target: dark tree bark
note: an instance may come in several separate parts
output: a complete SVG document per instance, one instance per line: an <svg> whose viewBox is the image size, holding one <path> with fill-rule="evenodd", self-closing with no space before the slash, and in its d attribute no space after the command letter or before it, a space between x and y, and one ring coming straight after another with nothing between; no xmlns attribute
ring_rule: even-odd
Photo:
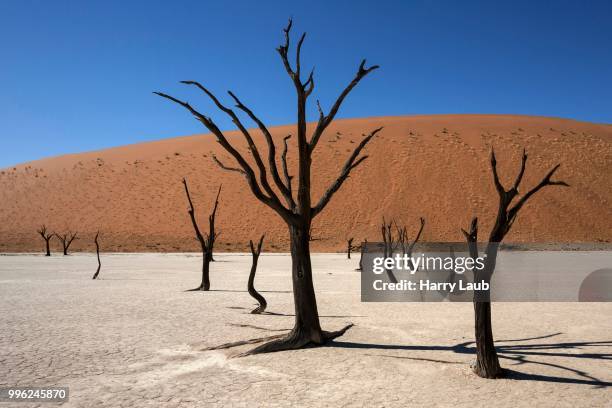
<svg viewBox="0 0 612 408"><path fill-rule="evenodd" d="M318 102L319 119L309 140L306 125L307 99L315 88L314 71L310 72L306 80L302 80L300 54L305 34L300 37L296 49L294 66L289 62L290 33L292 23L291 19L284 30L284 44L276 49L295 89L297 98L297 148L298 162L297 191L294 195L286 163L286 147L281 157L283 166L283 178L278 169L276 161L276 147L272 136L265 124L234 93L229 92L237 107L252 120L263 134L267 145L267 167L250 133L233 110L220 102L215 95L197 81L183 81L183 83L197 87L209 97L216 106L230 117L246 140L253 165L230 142L211 118L199 112L188 103L163 93L155 93L178 104L187 110L211 132L215 135L218 142L235 160L237 167L227 166L214 156L213 158L222 169L238 173L244 176L252 192L257 199L272 209L286 222L289 232L292 261L292 275L295 312L295 325L287 336L256 348L249 353L267 352L298 348L309 344L318 345L345 332L350 325L337 332L326 332L321 330L312 278L309 242L312 221L326 206L354 169L368 157L360 155L363 149L382 128L375 129L362 139L344 165L337 178L313 206L311 194L311 172L312 154L324 132L332 122L346 97L358 83L379 66L365 67L365 59L360 65L354 78L339 95L326 115ZM274 183L270 184L269 175Z"/></svg>
<svg viewBox="0 0 612 408"><path fill-rule="evenodd" d="M62 235L60 235L56 233L54 234L60 241L62 245L63 251L63 255L68 255L68 250L71 244L74 240L78 239L76 231L73 235L69 230L69 232Z"/></svg>
<svg viewBox="0 0 612 408"><path fill-rule="evenodd" d="M367 250L367 243L368 243L367 239L365 239L360 246L360 255L359 266L357 270L358 271L362 271L363 269L363 257Z"/></svg>
<svg viewBox="0 0 612 408"><path fill-rule="evenodd" d="M51 256L50 247L50 241L53 237L56 234L47 231L46 225L42 225L37 231L45 241L45 246L46 252L45 256Z"/></svg>
<svg viewBox="0 0 612 408"><path fill-rule="evenodd" d="M355 249L353 245L354 238L349 238L347 241L347 259L351 259L351 252L354 248Z"/></svg>
<svg viewBox="0 0 612 408"><path fill-rule="evenodd" d="M251 251L252 255L252 264L249 276L248 283L248 292L254 299L258 301L259 306L250 312L253 314L260 314L264 312L267 306L267 303L265 299L254 287L254 281L256 273L258 262L259 257L261 253L264 237L266 235L262 235L256 248L252 240L249 241Z"/></svg>
<svg viewBox="0 0 612 408"><path fill-rule="evenodd" d="M184 177L183 182L185 191L189 205L188 211L197 239L201 246L203 260L202 267L202 278L200 286L191 291L208 291L210 288L210 262L213 261L213 252L215 240L219 235L219 233L215 232L215 222L216 214L219 202L219 197L221 190L221 186L219 187L212 212L209 216L209 232L206 234L202 234L200 230L196 219L194 206L191 198L186 179Z"/></svg>
<svg viewBox="0 0 612 408"><path fill-rule="evenodd" d="M393 235L392 229L393 221L387 223L383 215L381 229L383 241L383 254L384 258L389 258L393 257L395 248L395 239ZM390 282L397 283L398 281L394 274L392 270L385 268L385 271L388 277Z"/></svg>
<svg viewBox="0 0 612 408"><path fill-rule="evenodd" d="M92 278L93 280L97 279L101 269L100 252L99 242L98 239L99 235L99 231L98 231L95 236L94 241L96 248L98 266L96 271Z"/></svg>
<svg viewBox="0 0 612 408"><path fill-rule="evenodd" d="M551 178L559 167L560 163L552 168L538 184L519 198L519 189L525 169L528 155L523 151L521 167L512 187L507 191L501 183L497 172L495 152L491 151L491 167L495 185L499 198L499 204L495 223L490 233L485 251L485 264L482 270L475 270L474 281L490 282L495 269L499 246L515 221L520 210L531 197L545 186L569 186L565 181L552 181ZM476 360L472 367L474 372L479 376L485 378L498 378L504 375L495 349L491 318L491 307L490 298L475 300L474 304L475 320ZM471 258L478 258L477 238L478 232L478 218L473 218L469 231L461 230L467 239ZM512 205L516 198L516 202Z"/></svg>

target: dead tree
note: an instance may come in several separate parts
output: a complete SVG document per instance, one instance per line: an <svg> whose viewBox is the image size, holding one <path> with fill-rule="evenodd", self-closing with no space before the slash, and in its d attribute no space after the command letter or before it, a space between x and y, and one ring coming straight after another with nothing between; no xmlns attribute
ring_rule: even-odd
<svg viewBox="0 0 612 408"><path fill-rule="evenodd" d="M360 245L360 255L359 266L357 270L358 271L362 271L363 269L363 258L364 254L367 250L367 246L368 242L366 238Z"/></svg>
<svg viewBox="0 0 612 408"><path fill-rule="evenodd" d="M350 325L337 332L326 332L321 329L313 283L309 241L311 224L314 218L321 213L355 168L365 161L368 156L361 156L362 150L382 128L375 129L362 139L345 163L336 179L317 201L311 197L311 171L312 155L322 135L332 122L346 97L358 83L379 66L366 67L363 59L354 78L339 95L326 115L318 102L319 117L309 140L307 133L307 101L315 86L313 70L303 82L300 55L301 48L305 38L304 33L297 43L294 67L289 59L291 19L284 30L284 43L277 49L285 69L295 89L297 97L297 146L298 168L296 192L294 192L286 161L286 152L282 154L283 178L277 169L276 148L272 135L264 123L234 93L228 92L238 108L252 120L263 134L267 145L267 168L251 133L238 117L234 110L226 106L209 90L196 81L183 81L183 83L197 87L212 100L219 109L230 117L246 141L252 160L248 160L239 152L211 118L199 112L188 103L163 93L156 93L178 104L187 110L215 136L218 142L234 159L237 167L227 166L214 156L216 163L224 170L235 172L244 176L254 196L277 213L285 222L289 229L292 264L292 276L295 312L295 325L288 335L261 345L252 350L248 354L301 348L310 344L319 345L344 333Z"/></svg>
<svg viewBox="0 0 612 408"><path fill-rule="evenodd" d="M78 239L76 231L73 235L70 231L67 233L62 234L64 235L60 235L56 233L54 234L60 241L62 245L63 251L63 255L68 255L68 250L71 244L74 240Z"/></svg>
<svg viewBox="0 0 612 408"><path fill-rule="evenodd" d="M221 190L221 185L219 187L212 212L209 216L209 232L206 234L202 234L200 230L196 219L194 206L190 195L186 179L183 178L184 189L188 200L189 206L188 211L197 239L199 242L201 247L203 259L202 268L202 278L200 286L191 291L208 291L210 288L210 263L213 258L213 250L215 241L219 234L220 233L215 232L215 219L219 201L219 197Z"/></svg>
<svg viewBox="0 0 612 408"><path fill-rule="evenodd" d="M100 253L100 249L98 239L99 235L99 231L98 230L95 236L94 241L96 248L98 266L96 271L92 278L93 280L97 279L101 269Z"/></svg>
<svg viewBox="0 0 612 408"><path fill-rule="evenodd" d="M259 305L258 307L251 311L251 314L260 314L264 312L267 306L267 303L265 299L254 287L254 281L258 263L259 256L260 256L264 238L265 235L262 235L260 239L256 248L255 247L253 242L251 239L249 242L252 255L252 264L249 276L248 283L248 292L254 299L258 301Z"/></svg>
<svg viewBox="0 0 612 408"><path fill-rule="evenodd" d="M387 223L384 216L383 217L381 226L381 230L383 241L383 255L385 258L392 257L395 249L395 238L392 231L393 220Z"/></svg>
<svg viewBox="0 0 612 408"><path fill-rule="evenodd" d="M45 256L51 256L50 247L50 241L53 237L56 234L49 232L47 232L47 227L43 224L37 231L45 241L46 248L46 252Z"/></svg>
<svg viewBox="0 0 612 408"><path fill-rule="evenodd" d="M484 268L480 270L475 269L474 282L484 281L489 284L495 269L499 246L515 221L521 209L533 195L546 186L569 186L565 181L552 181L551 178L561 164L554 166L538 184L519 198L519 189L525 169L528 155L523 151L521 167L512 187L508 190L503 186L498 176L494 151L491 151L491 166L494 182L499 198L498 210L495 223L490 233L485 250ZM474 299L476 352L477 356L472 368L478 376L486 378L497 378L503 375L495 348L492 330L490 296L488 292L483 299L480 294L478 300ZM471 223L469 232L462 229L468 243L470 255L474 259L478 257L477 237L478 233L478 220L475 216ZM516 202L512 204L516 197Z"/></svg>
<svg viewBox="0 0 612 408"><path fill-rule="evenodd" d="M384 258L392 258L396 248L395 239L392 229L393 221L387 223L383 215L381 229L383 241L383 254ZM397 283L398 281L391 269L385 268L385 271L388 277L390 282Z"/></svg>
<svg viewBox="0 0 612 408"><path fill-rule="evenodd" d="M357 248L353 246L354 237L353 239L352 237L347 240L347 259L351 259L351 251Z"/></svg>

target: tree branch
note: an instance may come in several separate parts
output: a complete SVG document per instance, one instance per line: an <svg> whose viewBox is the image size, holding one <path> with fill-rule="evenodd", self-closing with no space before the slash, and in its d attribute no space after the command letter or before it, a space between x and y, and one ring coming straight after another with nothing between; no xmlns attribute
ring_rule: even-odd
<svg viewBox="0 0 612 408"><path fill-rule="evenodd" d="M320 116L319 121L309 144L311 152L315 148L321 136L325 130L334 119L345 98L358 83L369 73L379 68L379 66L375 65L368 68L365 68L366 59L363 59L360 65L358 71L353 79L338 97L334 104L327 115L324 115L319 105Z"/></svg>
<svg viewBox="0 0 612 408"><path fill-rule="evenodd" d="M287 162L287 158L288 148L287 140L292 137L289 135L283 138L284 147L281 157L282 167L286 185L289 193L289 196L292 197L292 178L289 174ZM291 199L293 209L295 206L295 202Z"/></svg>
<svg viewBox="0 0 612 408"><path fill-rule="evenodd" d="M154 92L155 94L172 101L180 105L189 111L211 132L217 137L217 140L225 150L233 156L243 170L248 183L251 190L257 199L276 211L287 223L294 223L295 219L294 215L278 201L266 195L261 189L257 181L254 171L244 158L228 141L223 133L212 120L196 110L188 103L161 92Z"/></svg>
<svg viewBox="0 0 612 408"><path fill-rule="evenodd" d="M223 170L237 172L246 176L246 174L244 170L238 168L230 167L229 167L225 165L214 155L213 154L213 159L218 166Z"/></svg>
<svg viewBox="0 0 612 408"><path fill-rule="evenodd" d="M206 242L198 226L195 215L195 209L189 191L187 182L185 178L182 180L189 205L188 212L193 226L196 233L196 236L202 247L203 252L207 250Z"/></svg>
<svg viewBox="0 0 612 408"><path fill-rule="evenodd" d="M228 91L229 95L233 98L236 103L236 107L243 111L258 125L266 140L268 147L268 162L273 179L275 183L285 198L289 206L294 206L295 204L291 196L291 193L287 186L281 181L276 162L276 147L271 134L265 125L248 107L244 105L236 95L230 91Z"/></svg>
<svg viewBox="0 0 612 408"><path fill-rule="evenodd" d="M271 187L267 179L266 169L264 165L257 147L248 131L237 116L233 110L221 104L215 95L197 81L181 81L181 83L189 85L194 85L204 92L215 104L219 109L227 114L242 133L249 147L260 173L260 180L261 184L272 200L280 202L274 191ZM262 128L263 124L246 108L230 91L229 94L238 102L238 107L248 113L251 118ZM268 141L269 133L266 128L264 134L268 133L266 137L269 146L273 144L271 137ZM272 166L270 170L278 176L275 166Z"/></svg>
<svg viewBox="0 0 612 408"><path fill-rule="evenodd" d="M383 129L381 126L373 131L361 141L347 160L338 177L327 190L323 195L316 206L312 210L312 216L314 217L323 210L330 200L333 195L342 185L349 175L351 171L365 160L368 156L361 157L360 159L356 160L363 149L371 140L375 135Z"/></svg>
<svg viewBox="0 0 612 408"><path fill-rule="evenodd" d="M514 221L519 211L522 207L533 195L546 186L551 186L556 185L568 187L570 185L563 181L552 181L551 178L560 166L560 164L556 164L547 174L537 185L520 198L518 202L508 211L508 220L511 225Z"/></svg>

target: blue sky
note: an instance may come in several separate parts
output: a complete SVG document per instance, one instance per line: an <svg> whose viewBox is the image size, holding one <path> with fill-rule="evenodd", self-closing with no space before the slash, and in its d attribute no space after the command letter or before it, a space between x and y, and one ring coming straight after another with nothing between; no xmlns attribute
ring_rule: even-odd
<svg viewBox="0 0 612 408"><path fill-rule="evenodd" d="M512 113L563 117L612 124L612 1L593 1L374 1L333 2L325 1L292 2L244 1L223 2L189 1L52 1L4 0L0 2L0 139L0 167L38 158L201 132L202 127L183 111L151 93L159 89L187 99L215 118L223 129L233 126L193 89L176 83L189 78L201 81L223 97L230 88L270 125L294 123L294 92L275 50L282 40L281 30L289 16L293 16L295 32L308 31L303 53L303 66L316 66L317 97L325 108L353 75L362 57L382 67L363 81L347 101L337 117L448 113Z"/></svg>

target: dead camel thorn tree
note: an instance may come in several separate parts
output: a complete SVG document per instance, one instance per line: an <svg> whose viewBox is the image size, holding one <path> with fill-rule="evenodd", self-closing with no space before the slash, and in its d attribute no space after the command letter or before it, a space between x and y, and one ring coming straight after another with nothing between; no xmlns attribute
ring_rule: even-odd
<svg viewBox="0 0 612 408"><path fill-rule="evenodd" d="M267 303L265 299L254 287L254 281L257 269L258 261L259 257L261 253L263 242L265 235L262 235L256 248L252 240L249 241L251 253L252 253L252 264L248 280L248 292L254 299L258 301L259 305L258 307L251 311L251 314L260 314L264 312L267 306Z"/></svg>
<svg viewBox="0 0 612 408"><path fill-rule="evenodd" d="M347 259L351 259L351 251L354 250L358 249L358 246L353 246L353 244L354 238L352 237L348 239L347 240Z"/></svg>
<svg viewBox="0 0 612 408"><path fill-rule="evenodd" d="M55 235L54 233L48 232L47 231L47 227L43 224L37 231L45 241L46 248L46 252L45 256L51 256L50 247L50 241Z"/></svg>
<svg viewBox="0 0 612 408"><path fill-rule="evenodd" d="M63 251L63 255L68 255L68 250L70 246L74 240L78 239L76 231L73 235L70 231L67 233L63 233L65 234L60 235L56 233L54 234L60 241L62 245Z"/></svg>
<svg viewBox="0 0 612 408"><path fill-rule="evenodd" d="M398 236L398 247L401 248L402 255L406 255L411 256L414 247L419 240L424 228L425 224L425 219L422 217L420 217L420 226L416 236L411 244L408 236L407 227L398 225L397 222L394 222ZM409 266L413 269L412 265Z"/></svg>
<svg viewBox="0 0 612 408"><path fill-rule="evenodd" d="M284 44L276 49L295 89L297 98L297 145L298 171L295 195L287 169L285 152L281 157L284 177L278 171L276 160L276 148L272 135L264 123L233 92L228 92L238 109L248 116L258 127L263 134L267 145L268 169L250 133L233 110L220 102L214 94L198 82L192 81L182 82L197 87L210 98L217 108L229 116L246 140L254 165L237 150L211 118L199 112L188 103L163 93L155 93L178 104L195 116L216 138L218 142L235 160L237 167L228 166L215 158L218 165L225 170L235 172L244 176L254 196L277 213L288 224L292 262L292 277L295 312L294 328L285 336L273 339L246 353L251 354L301 348L308 345L320 345L345 333L350 325L336 332L328 332L321 329L313 284L309 242L311 225L314 218L321 213L355 168L365 161L368 156L359 156L363 149L382 128L375 129L362 139L345 163L336 179L313 206L311 194L311 173L312 155L322 135L332 122L346 97L358 83L379 66L365 67L365 60L359 65L356 75L337 98L326 115L317 101L319 117L309 140L307 134L307 100L315 88L314 71L303 82L300 56L305 34L300 37L296 47L294 67L289 60L291 19L284 31ZM274 185L270 184L269 175Z"/></svg>
<svg viewBox="0 0 612 408"><path fill-rule="evenodd" d="M208 291L210 288L210 263L213 259L213 250L215 241L220 233L215 232L215 220L219 202L219 198L221 190L221 185L219 187L212 212L209 216L209 232L206 234L202 234L200 230L196 219L194 206L191 198L186 179L183 177L183 183L189 206L188 211L197 239L200 243L203 257L202 270L202 278L200 286L190 290L193 291Z"/></svg>
<svg viewBox="0 0 612 408"><path fill-rule="evenodd" d="M407 227L401 226L395 221L391 220L388 224L383 216L381 229L383 240L383 253L385 258L391 258L397 249L401 248L402 254L411 257L414 247L419 240L423 231L425 224L425 219L420 216L420 227L414 240L411 243L408 237ZM397 283L397 279L391 269L386 270L390 282ZM410 258L409 263L410 268L414 270L414 266ZM392 226L395 226L397 236L394 236Z"/></svg>
<svg viewBox="0 0 612 408"><path fill-rule="evenodd" d="M367 239L363 239L365 240L360 244L360 256L359 265L357 269L355 270L359 271L362 271L363 269L363 257L364 255L367 251L368 240Z"/></svg>
<svg viewBox="0 0 612 408"><path fill-rule="evenodd" d="M92 278L93 280L97 279L101 269L100 253L99 240L98 242L99 235L99 231L97 231L95 236L94 241L96 248L98 266L96 271Z"/></svg>
<svg viewBox="0 0 612 408"><path fill-rule="evenodd" d="M525 170L528 155L523 151L521 167L512 187L507 191L500 181L497 171L495 154L492 149L491 156L491 166L494 182L499 198L498 210L495 223L490 233L485 250L485 266L480 270L475 270L474 281L481 281L490 282L495 269L499 246L515 222L519 212L531 197L546 186L569 186L565 181L552 181L551 178L560 166L560 164L555 165L538 184L519 198L519 189ZM476 359L472 366L473 370L478 376L486 378L497 378L503 375L495 348L491 320L491 306L489 292L484 298L474 299L475 325ZM478 258L477 236L478 232L478 220L475 216L471 223L469 232L462 229L468 243L471 258ZM516 202L512 205L516 197Z"/></svg>

